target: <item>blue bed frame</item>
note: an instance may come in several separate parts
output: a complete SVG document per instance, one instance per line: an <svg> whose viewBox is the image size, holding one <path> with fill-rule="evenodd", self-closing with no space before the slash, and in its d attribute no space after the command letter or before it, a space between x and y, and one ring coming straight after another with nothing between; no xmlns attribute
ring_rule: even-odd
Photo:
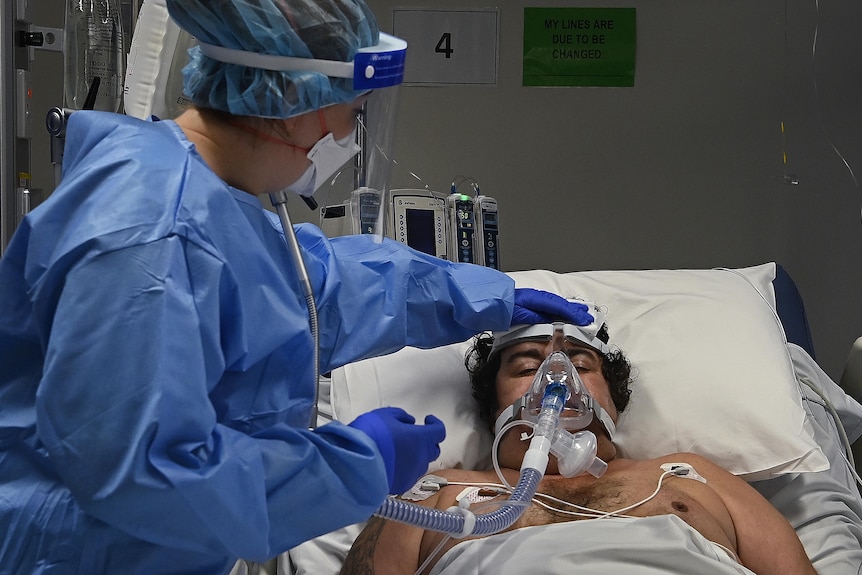
<svg viewBox="0 0 862 575"><path fill-rule="evenodd" d="M781 265L776 263L776 278L772 281L775 292L777 312L784 328L788 342L796 344L805 350L812 358L816 360L813 342L802 298L792 278Z"/></svg>

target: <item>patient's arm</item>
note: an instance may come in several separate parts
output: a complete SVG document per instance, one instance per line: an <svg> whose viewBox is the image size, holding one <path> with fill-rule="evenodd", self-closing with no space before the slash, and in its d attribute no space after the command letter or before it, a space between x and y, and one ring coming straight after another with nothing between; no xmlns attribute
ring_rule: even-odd
<svg viewBox="0 0 862 575"><path fill-rule="evenodd" d="M708 483L721 498L731 516L736 534L738 555L744 565L759 575L817 575L796 533L785 518L749 484L703 457L693 454L685 454L684 459L695 467L700 474L707 478Z"/></svg>
<svg viewBox="0 0 862 575"><path fill-rule="evenodd" d="M416 572L420 564L420 557L424 559L446 535L397 522L373 517L354 542L339 575L400 575ZM416 503L422 506L445 509L454 502L457 494L464 487L455 485L449 485L442 488L427 499ZM434 471L435 475L443 477L451 481L469 482L494 480L497 476L492 472L478 472L450 469ZM434 556L436 560L461 539L449 539L444 547ZM431 571L429 565L424 571Z"/></svg>
<svg viewBox="0 0 862 575"><path fill-rule="evenodd" d="M398 575L415 572L419 568L418 557L423 533L422 529L373 516L353 544L339 575Z"/></svg>

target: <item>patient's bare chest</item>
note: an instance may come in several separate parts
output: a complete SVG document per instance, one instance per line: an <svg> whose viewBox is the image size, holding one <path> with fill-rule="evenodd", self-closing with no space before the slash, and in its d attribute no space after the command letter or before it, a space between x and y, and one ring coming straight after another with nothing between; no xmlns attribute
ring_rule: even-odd
<svg viewBox="0 0 862 575"><path fill-rule="evenodd" d="M667 484L654 495L658 483L614 477L608 477L597 481L591 480L587 482L559 479L543 482L535 499L545 503L547 507L535 503L522 518L523 523L517 526L535 525L594 518L599 515L617 512L627 515L643 516L670 513L674 511L689 512L694 506L688 495L669 491ZM646 499L638 506L626 511L627 508Z"/></svg>
<svg viewBox="0 0 862 575"><path fill-rule="evenodd" d="M735 550L735 541L730 540L728 533L732 526L721 524L729 519L724 508L716 509L717 498L708 486L689 480L665 480L656 494L658 477L626 477L620 474L596 480L570 480L559 478L541 483L539 492L551 497L537 496L535 500L544 502L548 507L534 503L515 524L515 528L596 518L600 515L617 512L621 515L642 517L669 514L677 515L707 538ZM566 504L555 501L550 497L567 502Z"/></svg>

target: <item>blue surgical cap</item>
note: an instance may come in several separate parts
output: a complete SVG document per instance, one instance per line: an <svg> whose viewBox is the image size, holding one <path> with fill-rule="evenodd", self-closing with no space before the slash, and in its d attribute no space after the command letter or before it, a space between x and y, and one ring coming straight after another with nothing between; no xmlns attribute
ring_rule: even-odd
<svg viewBox="0 0 862 575"><path fill-rule="evenodd" d="M272 55L351 62L358 49L378 44L379 32L375 17L363 0L166 0L169 13L176 23L200 42L233 49ZM197 46L189 50L190 61L183 70L185 96L195 105L229 112L233 114L272 118L287 118L335 104L353 101L364 92L354 90L352 79L329 77L319 72L299 71L272 71L221 62L205 56Z"/></svg>

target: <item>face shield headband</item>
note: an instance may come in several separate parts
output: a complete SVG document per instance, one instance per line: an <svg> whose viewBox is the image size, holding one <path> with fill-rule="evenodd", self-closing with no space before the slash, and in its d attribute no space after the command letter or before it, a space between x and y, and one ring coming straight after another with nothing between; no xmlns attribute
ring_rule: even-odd
<svg viewBox="0 0 862 575"><path fill-rule="evenodd" d="M337 78L351 78L353 82L353 89L357 91L367 91L399 85L403 80L407 44L405 40L380 32L378 45L358 49L352 62L293 57L249 52L200 42L200 49L204 55L220 62L279 72L315 72Z"/></svg>

